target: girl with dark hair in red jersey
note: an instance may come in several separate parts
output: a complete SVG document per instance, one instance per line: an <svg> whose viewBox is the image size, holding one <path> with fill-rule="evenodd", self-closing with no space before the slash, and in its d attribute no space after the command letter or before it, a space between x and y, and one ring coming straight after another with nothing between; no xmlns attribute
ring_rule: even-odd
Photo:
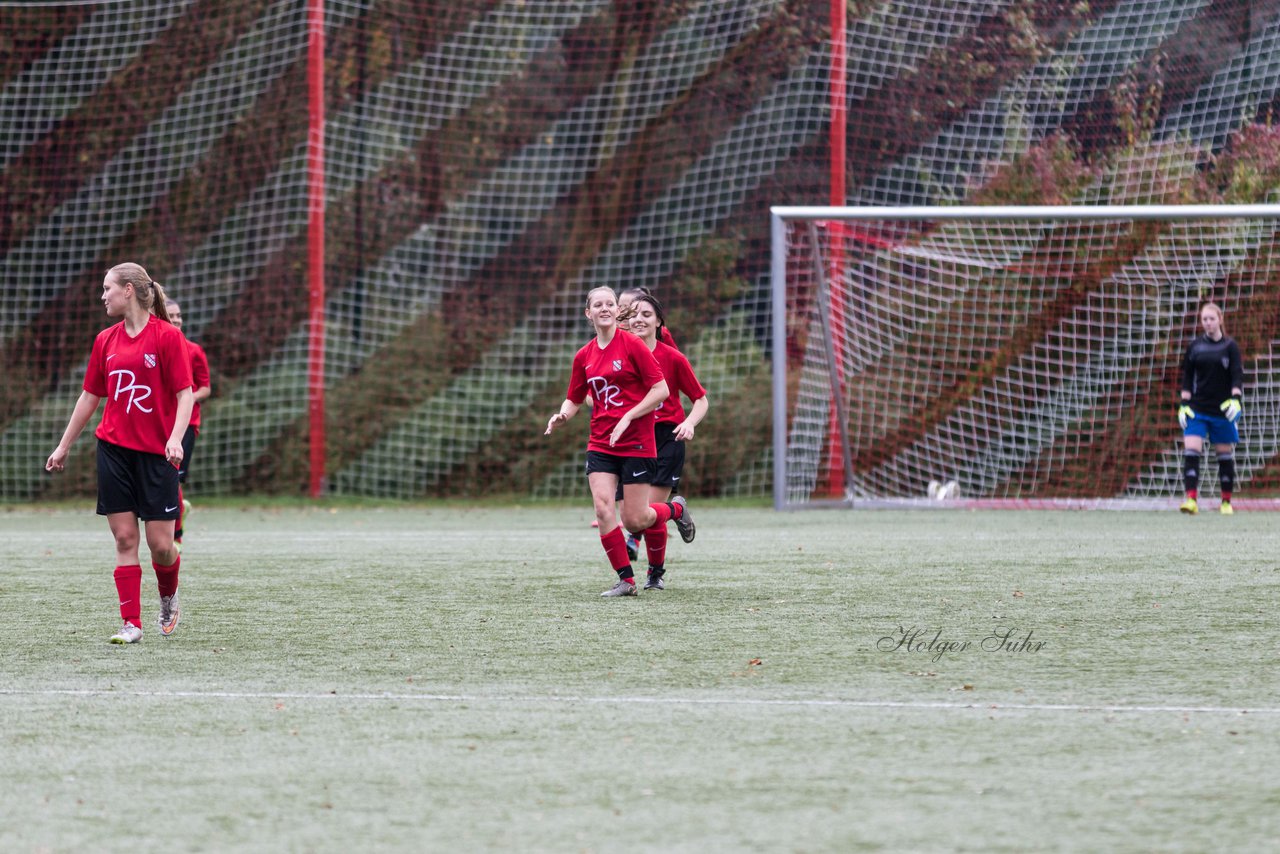
<svg viewBox="0 0 1280 854"><path fill-rule="evenodd" d="M620 309L626 309L638 298L653 297L652 291L646 286L635 286L623 290L620 294L618 302ZM657 334L657 340L667 346L679 349L669 329L664 324L661 325Z"/></svg>
<svg viewBox="0 0 1280 854"><path fill-rule="evenodd" d="M651 291L647 286L632 286L621 291L618 298L619 316L619 322L622 329L627 329L628 325L622 318L630 316L629 308L636 299L653 295ZM638 557L639 549L639 537L628 532L625 538L629 557L634 560ZM664 325L660 328L658 340L670 347L678 349L674 339L670 332ZM622 500L621 487L616 498L619 504ZM599 524L593 520L591 525L596 528Z"/></svg>
<svg viewBox="0 0 1280 854"><path fill-rule="evenodd" d="M546 435L573 417L590 393L592 400L591 427L587 449L586 470L602 545L617 576L617 583L601 595L607 597L634 596L638 593L622 530L617 524L614 503L619 482L623 489L622 522L627 530L638 533L674 519L685 541L692 541L696 529L682 497L661 505L648 503L649 484L656 469L655 410L668 396L668 388L655 357L635 335L620 332L617 322L618 305L612 288L600 287L588 292L585 313L595 329L595 337L575 354L565 400L547 422Z"/></svg>
<svg viewBox="0 0 1280 854"><path fill-rule="evenodd" d="M183 493L201 423L201 403L211 396L210 370L207 356L202 346L187 338L187 345L190 353L193 385L193 406L191 418L182 440L183 458L178 468L179 484L179 499L182 506L175 527L174 540L177 548L180 553L185 521L190 509L190 503ZM183 318L179 302L169 298L166 302L169 320L178 330L183 330Z"/></svg>
<svg viewBox="0 0 1280 854"><path fill-rule="evenodd" d="M667 501L681 477L685 458L685 442L693 438L696 426L703 420L709 407L707 393L697 378L687 358L678 350L659 341L665 325L661 303L651 295L638 296L624 311L622 323L654 354L667 382L669 397L661 403L656 411L655 438L657 449L657 469L650 484L648 501L652 504L661 504ZM664 589L665 561L667 534L665 525L659 524L643 533L649 564L645 589ZM693 402L687 417L680 399L681 392Z"/></svg>
<svg viewBox="0 0 1280 854"><path fill-rule="evenodd" d="M168 320L164 291L140 265L125 262L110 269L103 280L102 298L108 316L123 319L96 336L81 393L61 440L46 462L48 472L63 471L71 447L105 397L103 417L97 429L98 514L106 517L116 545L115 581L123 627L109 639L114 644L131 644L141 640L141 575L138 520L142 518L160 597L159 627L162 637L173 634L181 616L177 594L180 559L174 544L174 523L180 512L178 467L183 458L182 439L190 419L193 402L191 362L186 340Z"/></svg>

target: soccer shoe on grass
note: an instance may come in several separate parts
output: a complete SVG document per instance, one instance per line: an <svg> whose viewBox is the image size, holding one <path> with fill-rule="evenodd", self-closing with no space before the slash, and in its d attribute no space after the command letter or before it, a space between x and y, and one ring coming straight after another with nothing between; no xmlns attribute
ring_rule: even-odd
<svg viewBox="0 0 1280 854"><path fill-rule="evenodd" d="M161 604L158 623L162 637L171 637L180 622L181 612L177 591L171 596L160 598Z"/></svg>
<svg viewBox="0 0 1280 854"><path fill-rule="evenodd" d="M635 561L638 557L639 541L638 537L634 534L628 532L626 536L626 547L628 556L631 561Z"/></svg>
<svg viewBox="0 0 1280 854"><path fill-rule="evenodd" d="M1196 515L1198 512L1198 505L1196 499L1192 498L1187 498L1181 505L1179 509L1183 513L1191 515Z"/></svg>
<svg viewBox="0 0 1280 854"><path fill-rule="evenodd" d="M125 622L120 630L109 639L109 642L113 644L130 644L138 642L142 639L143 633L141 628L130 623Z"/></svg>
<svg viewBox="0 0 1280 854"><path fill-rule="evenodd" d="M663 579L663 572L655 573L651 570L647 576L646 584L644 586L644 590L663 590L665 586Z"/></svg>
<svg viewBox="0 0 1280 854"><path fill-rule="evenodd" d="M680 518L674 520L682 539L685 543L689 543L693 541L695 537L696 531L691 515L687 506L687 502L683 496L677 496L670 502L674 505L678 505L683 509Z"/></svg>
<svg viewBox="0 0 1280 854"><path fill-rule="evenodd" d="M1223 501L1220 506L1220 515L1233 515L1234 511L1230 502L1226 501Z"/></svg>
<svg viewBox="0 0 1280 854"><path fill-rule="evenodd" d="M634 581L627 581L620 578L615 585L601 594L602 597L638 596L638 591Z"/></svg>

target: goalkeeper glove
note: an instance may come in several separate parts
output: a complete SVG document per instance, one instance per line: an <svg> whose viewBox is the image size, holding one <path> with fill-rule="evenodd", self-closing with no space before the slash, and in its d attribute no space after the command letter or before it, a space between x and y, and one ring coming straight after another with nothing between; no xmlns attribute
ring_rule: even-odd
<svg viewBox="0 0 1280 854"><path fill-rule="evenodd" d="M1182 403L1177 410L1177 417L1181 428L1185 430L1188 422L1196 417L1194 411L1189 405Z"/></svg>
<svg viewBox="0 0 1280 854"><path fill-rule="evenodd" d="M1237 398L1231 398L1221 404L1220 407L1228 421L1235 423L1239 418L1242 412L1242 406L1241 401Z"/></svg>

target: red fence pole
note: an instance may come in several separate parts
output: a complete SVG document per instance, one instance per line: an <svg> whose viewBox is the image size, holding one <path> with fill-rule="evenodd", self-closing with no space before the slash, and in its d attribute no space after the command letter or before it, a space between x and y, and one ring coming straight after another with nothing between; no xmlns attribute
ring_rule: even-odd
<svg viewBox="0 0 1280 854"><path fill-rule="evenodd" d="M324 58L325 47L324 36L325 13L324 0L307 0L309 119L307 177L308 185L308 265L309 287L308 376L308 401L310 436L310 497L317 498L321 495L325 472L325 301L325 189L324 156L325 133Z"/></svg>

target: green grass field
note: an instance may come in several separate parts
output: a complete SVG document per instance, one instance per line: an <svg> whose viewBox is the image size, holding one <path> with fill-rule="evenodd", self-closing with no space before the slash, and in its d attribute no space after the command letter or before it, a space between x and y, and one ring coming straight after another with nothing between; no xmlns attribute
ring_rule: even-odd
<svg viewBox="0 0 1280 854"><path fill-rule="evenodd" d="M1175 513L892 511L779 513L694 503L698 540L685 546L673 532L668 590L616 601L597 596L613 582L585 507L199 508L189 521L182 580L184 619L176 637L163 641L155 627L154 582L144 573L144 642L123 648L105 642L118 625L107 524L88 509L0 511L0 577L4 788L0 798L0 851L83 851L155 846L185 851L518 850L549 851L1257 851L1280 845L1280 525L1272 514L1182 517Z"/></svg>

